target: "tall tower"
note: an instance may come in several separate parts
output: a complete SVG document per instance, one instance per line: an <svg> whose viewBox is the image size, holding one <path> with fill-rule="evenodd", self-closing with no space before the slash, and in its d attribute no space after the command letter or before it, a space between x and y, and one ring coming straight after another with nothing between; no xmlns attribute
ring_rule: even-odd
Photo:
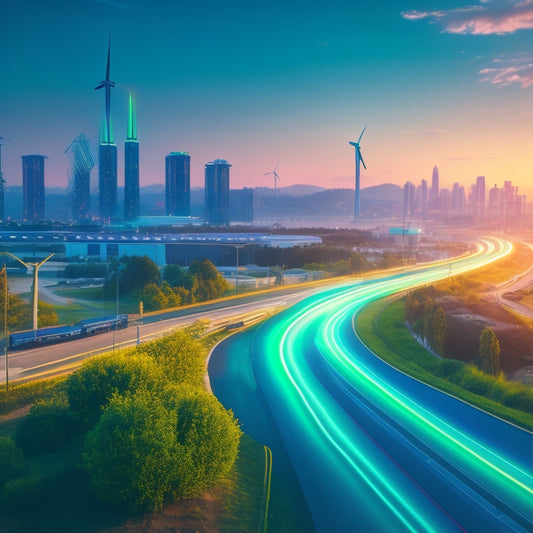
<svg viewBox="0 0 533 533"><path fill-rule="evenodd" d="M117 147L113 140L113 136L110 112L110 91L116 84L109 79L110 71L110 41L109 39L107 60L106 77L95 89L96 90L103 88L105 93L105 123L101 129L99 151L99 213L101 218L108 220L117 216Z"/></svg>
<svg viewBox="0 0 533 533"><path fill-rule="evenodd" d="M438 201L440 193L439 186L439 174L437 166L434 166L432 174L432 179L430 193L430 209L438 209Z"/></svg>
<svg viewBox="0 0 533 533"><path fill-rule="evenodd" d="M231 165L225 160L218 159L205 165L205 217L206 223L213 225L229 225L229 177Z"/></svg>
<svg viewBox="0 0 533 533"><path fill-rule="evenodd" d="M165 213L169 216L189 216L190 212L190 154L187 152L172 152L165 157Z"/></svg>
<svg viewBox="0 0 533 533"><path fill-rule="evenodd" d="M125 143L125 178L124 201L124 217L127 221L133 219L140 215L139 169L139 144L137 139L136 116L132 95L130 92L129 99L129 106L127 136Z"/></svg>
<svg viewBox="0 0 533 533"><path fill-rule="evenodd" d="M5 218L5 213L4 192L4 185L5 181L3 178L2 168L1 161L1 145L2 147L1 141L0 143L0 221L3 221ZM0 141L3 139L4 138L0 137Z"/></svg>
<svg viewBox="0 0 533 533"><path fill-rule="evenodd" d="M37 155L27 155L22 157L23 187L23 218L28 221L42 221L45 217L45 197L44 174L44 161L47 156Z"/></svg>
<svg viewBox="0 0 533 533"><path fill-rule="evenodd" d="M75 220L83 220L89 218L90 212L90 178L91 172L95 165L94 157L91 148L89 139L81 132L64 153L70 152L71 171L69 176L70 180L70 186L72 217Z"/></svg>
<svg viewBox="0 0 533 533"><path fill-rule="evenodd" d="M479 218L484 218L485 214L485 201L486 191L485 176L478 176L476 180L475 195L475 200L476 216L481 217Z"/></svg>

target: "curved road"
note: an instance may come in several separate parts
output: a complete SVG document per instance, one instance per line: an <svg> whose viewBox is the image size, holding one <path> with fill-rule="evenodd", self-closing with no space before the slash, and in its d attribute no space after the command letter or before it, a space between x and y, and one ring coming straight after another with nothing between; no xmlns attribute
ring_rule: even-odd
<svg viewBox="0 0 533 533"><path fill-rule="evenodd" d="M311 297L269 320L252 335L246 333L249 346L248 361L244 361L243 344L238 334L225 347L227 361L238 358L241 381L262 394L271 415L298 477L318 532L387 531L533 531L533 434L506 423L405 375L390 367L366 348L354 332L353 319L366 303L412 286L433 282L444 277L479 267L508 253L511 246L504 241L486 240L477 256L455 261L452 266L444 265L357 284L346 284ZM222 386L213 375L213 390L225 389L225 406L233 407L237 417L243 416L244 429L255 428L258 438L269 432L253 421L261 418L235 387Z"/></svg>

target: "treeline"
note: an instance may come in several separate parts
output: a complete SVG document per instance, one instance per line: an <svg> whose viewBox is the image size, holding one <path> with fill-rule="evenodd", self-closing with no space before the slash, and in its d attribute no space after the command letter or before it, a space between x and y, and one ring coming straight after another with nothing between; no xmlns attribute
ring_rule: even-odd
<svg viewBox="0 0 533 533"><path fill-rule="evenodd" d="M44 454L61 452L68 449L73 462L59 476L60 480L76 479L77 484L88 483L100 501L132 511L160 509L165 501L197 496L227 475L236 458L241 432L235 419L202 385L207 349L192 331L179 331L172 336L136 347L92 358L67 380L64 394L34 405L18 427L14 439L0 438L0 502L3 512L19 511L30 502L38 502L44 488L57 485L58 479L48 479L46 473L32 471ZM80 463L88 478L75 474Z"/></svg>
<svg viewBox="0 0 533 533"><path fill-rule="evenodd" d="M111 265L111 274L104 283L104 290L111 296L115 295L117 289L116 285L118 276L119 292L121 296L130 294L142 302L145 310L150 311L159 310L187 304L206 301L218 298L224 294L230 287L226 280L221 276L212 262L207 259L203 260L193 260L187 270L177 265L166 265L162 275L156 263L146 256L123 257L119 262Z"/></svg>
<svg viewBox="0 0 533 533"><path fill-rule="evenodd" d="M407 293L405 305L405 316L406 320L417 334L421 336L427 344L434 352L443 357L447 356L444 350L445 343L448 332L445 310L434 300L436 293L434 286L426 286L412 290ZM476 360L478 366L483 372L497 377L500 373L500 348L499 341L493 330L487 327L482 331L479 341L479 352L471 357Z"/></svg>

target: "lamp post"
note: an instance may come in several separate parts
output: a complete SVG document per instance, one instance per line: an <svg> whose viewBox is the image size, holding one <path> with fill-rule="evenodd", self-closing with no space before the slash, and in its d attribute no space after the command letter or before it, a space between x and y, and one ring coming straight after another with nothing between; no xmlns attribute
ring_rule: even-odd
<svg viewBox="0 0 533 533"><path fill-rule="evenodd" d="M32 306L33 310L32 314L33 318L33 330L38 330L38 271L41 266L51 258L55 254L53 253L40 262L36 263L26 263L16 256L7 251L2 253L4 253L15 259L28 269L33 266L33 277L32 300Z"/></svg>

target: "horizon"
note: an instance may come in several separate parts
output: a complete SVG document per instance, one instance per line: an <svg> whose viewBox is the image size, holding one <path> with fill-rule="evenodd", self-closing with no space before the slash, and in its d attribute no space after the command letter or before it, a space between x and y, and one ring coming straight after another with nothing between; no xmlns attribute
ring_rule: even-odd
<svg viewBox="0 0 533 533"><path fill-rule="evenodd" d="M428 13L422 0L357 6L345 1L303 3L298 0L256 6L234 0L221 5L211 0L202 7L170 5L164 2L87 0L73 7L65 1L6 0L0 8L0 18L5 24L0 39L4 51L4 74L11 82L0 87L2 170L8 186L22 184L21 156L36 152L46 155L45 186L68 186L68 161L63 152L81 131L91 139L96 153L99 123L103 110L103 94L93 89L104 76L109 34L111 38L111 78L117 85L111 93L113 132L118 147L119 187L123 186L123 147L127 126L127 96L131 89L136 97L141 187L164 182L164 158L170 151L185 150L191 154L191 187L202 187L204 164L220 157L232 163L230 188L272 186L272 176L262 176L279 162L280 188L300 183L330 188L354 188L354 153L350 143L367 127L360 146L368 169L361 172L362 189L387 182L402 186L407 181L430 180L433 166L438 165L442 187L449 188L457 181L467 186L483 174L489 187L510 180L523 192L532 195L530 146L533 139L533 59L529 51L531 2L500 0L441 2L449 7ZM92 170L92 181L97 181L97 169ZM176 33L176 21L183 24Z"/></svg>

